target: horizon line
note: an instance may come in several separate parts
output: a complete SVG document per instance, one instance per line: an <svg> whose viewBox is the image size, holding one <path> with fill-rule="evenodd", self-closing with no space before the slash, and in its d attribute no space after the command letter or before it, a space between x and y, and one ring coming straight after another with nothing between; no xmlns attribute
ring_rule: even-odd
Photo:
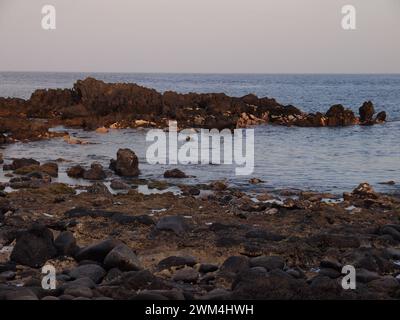
<svg viewBox="0 0 400 320"><path fill-rule="evenodd" d="M60 73L73 74L77 73L90 74L150 74L159 74L192 75L400 75L400 72L357 72L353 73L345 72L344 73L340 72L154 72L132 71L56 71L58 70L47 71L29 70L31 71L21 70L0 70L0 73Z"/></svg>

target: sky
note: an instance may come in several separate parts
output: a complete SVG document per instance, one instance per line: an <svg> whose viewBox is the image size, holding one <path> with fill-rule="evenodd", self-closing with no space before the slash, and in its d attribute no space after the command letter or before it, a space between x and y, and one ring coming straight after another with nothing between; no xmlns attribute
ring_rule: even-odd
<svg viewBox="0 0 400 320"><path fill-rule="evenodd" d="M84 0L0 0L0 71L60 71L83 72L149 72L200 73L400 73L400 0ZM56 7L56 30L43 30L41 26L42 8L46 3ZM344 31L341 25L343 6L349 4L356 8L357 29Z"/></svg>

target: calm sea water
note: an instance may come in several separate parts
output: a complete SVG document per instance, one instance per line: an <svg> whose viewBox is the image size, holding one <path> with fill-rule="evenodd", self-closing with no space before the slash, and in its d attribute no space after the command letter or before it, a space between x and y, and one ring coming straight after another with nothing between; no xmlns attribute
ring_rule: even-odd
<svg viewBox="0 0 400 320"><path fill-rule="evenodd" d="M275 189L286 188L297 188L338 193L353 189L358 183L366 181L374 185L378 190L390 192L400 192L400 75L243 75L155 74L110 74L56 73L0 73L0 96L28 98L36 88L70 88L76 80L90 76L110 82L133 82L162 91L171 90L182 92L222 92L234 96L241 96L249 93L276 98L281 103L295 105L305 111L325 111L333 104L340 103L356 111L365 100L373 100L377 110L385 110L389 116L389 122L384 125L369 127L325 128L290 128L274 126L260 126L255 131L256 148L255 171L252 176L260 178L266 182L259 187ZM61 157L83 164L96 160L108 164L109 158L114 157L118 147L130 147L140 156L143 177L160 178L167 166L154 167L145 163L145 151L147 146L144 132L133 130L114 131L107 135L71 130L73 135L87 139L95 144L84 146L67 145L60 140L45 141L8 146L4 152L6 160L15 157L29 156L44 161ZM236 177L232 166L193 165L181 168L198 178L189 180L194 183L226 178L233 184L246 188L249 177ZM393 180L399 183L394 186L385 186L378 183ZM64 173L59 180L71 182ZM70 164L64 164L61 168L63 172Z"/></svg>

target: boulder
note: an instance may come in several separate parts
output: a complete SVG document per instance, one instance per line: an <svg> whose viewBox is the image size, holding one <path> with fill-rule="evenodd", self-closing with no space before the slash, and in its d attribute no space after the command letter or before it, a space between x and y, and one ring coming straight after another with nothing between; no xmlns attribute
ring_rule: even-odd
<svg viewBox="0 0 400 320"><path fill-rule="evenodd" d="M171 231L175 233L177 235L181 235L188 231L189 230L189 226L186 222L184 217L180 216L167 216L161 218L156 225L156 229L160 231Z"/></svg>
<svg viewBox="0 0 400 320"><path fill-rule="evenodd" d="M67 175L72 178L77 178L75 179L83 178L85 171L85 170L82 166L78 165L72 167L67 170Z"/></svg>
<svg viewBox="0 0 400 320"><path fill-rule="evenodd" d="M138 165L139 165L138 157L136 155L132 150L128 149L120 149L117 153L117 160L112 159L110 162L110 169L114 171L118 175L126 177L137 177L140 173Z"/></svg>
<svg viewBox="0 0 400 320"><path fill-rule="evenodd" d="M174 178L178 179L187 178L187 175L185 173L178 169L172 169L174 170L169 170L165 171L164 176L164 178Z"/></svg>
<svg viewBox="0 0 400 320"><path fill-rule="evenodd" d="M72 232L68 231L64 231L66 232L59 233L61 234L55 239L54 244L57 250L59 255L66 256L74 256L75 254L78 250L79 249L76 243L76 240Z"/></svg>
<svg viewBox="0 0 400 320"><path fill-rule="evenodd" d="M103 278L106 274L106 271L100 266L96 264L84 264L86 265L81 265L71 270L68 274L70 277L74 279L87 278L91 279L94 283L100 283Z"/></svg>
<svg viewBox="0 0 400 320"><path fill-rule="evenodd" d="M360 119L361 123L372 123L374 112L375 114L375 110L373 105L371 101L367 101L369 102L364 102L364 103L359 109Z"/></svg>
<svg viewBox="0 0 400 320"><path fill-rule="evenodd" d="M83 175L83 178L89 180L103 180L106 178L106 174L103 169L103 166L100 164L95 162L91 164L91 168L90 169L85 171Z"/></svg>
<svg viewBox="0 0 400 320"><path fill-rule="evenodd" d="M347 126L357 124L357 119L354 114L350 109L346 109L341 105L334 105L329 109L325 115L327 118L327 125L331 127L342 126Z"/></svg>
<svg viewBox="0 0 400 320"><path fill-rule="evenodd" d="M141 269L141 264L138 258L134 252L125 244L122 244L117 246L108 253L104 260L104 266L108 269L117 268L123 271L135 271Z"/></svg>
<svg viewBox="0 0 400 320"><path fill-rule="evenodd" d="M46 261L56 256L57 250L54 245L53 236L52 232L47 228L41 225L33 225L27 232L23 232L18 238L15 246L11 254L11 260L19 264L29 266L33 268L38 268L43 266Z"/></svg>
<svg viewBox="0 0 400 320"><path fill-rule="evenodd" d="M98 243L85 247L81 249L76 253L75 258L78 261L88 260L95 261L102 263L111 250L112 250L117 246L121 244L121 242L117 240L113 239L108 239Z"/></svg>

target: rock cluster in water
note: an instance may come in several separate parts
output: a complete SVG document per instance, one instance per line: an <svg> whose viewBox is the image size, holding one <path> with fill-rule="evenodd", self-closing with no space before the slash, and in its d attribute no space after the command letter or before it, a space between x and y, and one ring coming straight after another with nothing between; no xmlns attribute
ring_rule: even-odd
<svg viewBox="0 0 400 320"><path fill-rule="evenodd" d="M60 89L36 90L29 100L5 98L0 98L0 143L16 140L27 140L47 138L56 135L47 131L51 125L59 124L93 130L104 133L110 128L143 127L166 127L169 120L177 120L180 128L215 128L219 129L245 127L268 123L280 125L310 127L333 126L346 126L360 124L368 125L386 122L386 112L380 112L376 117L373 102L365 102L360 109L360 117L356 116L353 111L341 105L334 105L325 113L312 113L308 114L293 106L285 106L270 98L260 98L251 94L238 98L228 96L222 93L199 94L195 93L181 94L170 91L163 93L134 84L122 83L107 83L92 78L76 81L73 89Z"/></svg>

